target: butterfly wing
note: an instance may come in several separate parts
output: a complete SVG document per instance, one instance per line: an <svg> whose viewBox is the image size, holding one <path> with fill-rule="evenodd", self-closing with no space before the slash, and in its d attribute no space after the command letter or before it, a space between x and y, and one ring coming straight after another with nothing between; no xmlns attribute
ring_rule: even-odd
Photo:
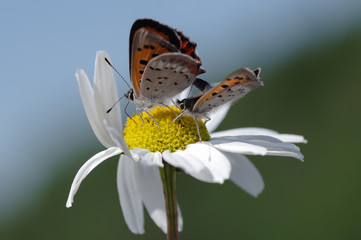
<svg viewBox="0 0 361 240"><path fill-rule="evenodd" d="M141 92L144 97L157 102L162 102L173 97L175 95L181 92L192 84L197 74L199 74L201 63L198 61L187 55L179 53L165 53L150 60L144 71L141 86Z"/></svg>
<svg viewBox="0 0 361 240"><path fill-rule="evenodd" d="M145 67L151 59L163 53L176 52L180 52L181 41L176 31L166 25L160 23L151 19L138 19L133 25L130 34L129 55L130 76L136 97L140 97L140 86Z"/></svg>
<svg viewBox="0 0 361 240"><path fill-rule="evenodd" d="M253 71L247 68L241 68L228 76L222 81L199 98L199 100L195 103L193 107L192 112L199 113L206 113L228 102L236 100L244 96L249 92L254 89L263 85L259 78L260 68L255 69Z"/></svg>

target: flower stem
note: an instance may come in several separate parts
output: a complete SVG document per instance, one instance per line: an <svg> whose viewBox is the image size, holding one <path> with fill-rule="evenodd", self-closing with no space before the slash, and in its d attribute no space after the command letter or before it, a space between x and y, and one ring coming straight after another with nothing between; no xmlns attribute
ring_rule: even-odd
<svg viewBox="0 0 361 240"><path fill-rule="evenodd" d="M160 173L162 182L166 208L167 220L167 240L179 240L178 223L177 198L176 193L176 179L175 168L168 164L164 162L164 167L160 169Z"/></svg>

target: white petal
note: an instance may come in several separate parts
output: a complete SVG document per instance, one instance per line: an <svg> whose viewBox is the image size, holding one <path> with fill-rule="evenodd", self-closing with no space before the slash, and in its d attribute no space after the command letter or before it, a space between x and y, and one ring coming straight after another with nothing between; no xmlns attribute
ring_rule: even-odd
<svg viewBox="0 0 361 240"><path fill-rule="evenodd" d="M96 57L94 77L94 96L96 107L97 113L100 121L104 123L108 130L109 134L116 146L120 147L125 153L129 158L131 155L125 142L123 136L123 131L119 104L113 105L119 100L118 96L116 83L114 75L114 71L105 60L106 57L110 62L111 60L107 52L103 51L98 51ZM109 108L114 105L110 113L106 113Z"/></svg>
<svg viewBox="0 0 361 240"><path fill-rule="evenodd" d="M157 226L165 233L167 233L167 219L164 198L163 190L158 166L150 166L146 164L140 164L145 161L141 159L140 163L136 165L135 177L138 179L139 187L142 196L143 202L150 216ZM182 215L178 204L178 227L181 232L183 223Z"/></svg>
<svg viewBox="0 0 361 240"><path fill-rule="evenodd" d="M117 129L122 130L122 126L121 119L119 103L115 105L109 114L106 114L106 111L119 99L118 96L116 83L114 75L114 70L106 63L105 58L107 58L110 62L111 60L109 56L105 51L98 51L96 57L94 77L94 96L98 113L98 115L104 117L102 118L106 120L109 127Z"/></svg>
<svg viewBox="0 0 361 240"><path fill-rule="evenodd" d="M232 167L230 179L237 185L248 193L255 197L256 197L263 191L264 187L264 183L261 175L257 169L250 160L247 159L244 155L231 153L224 153L230 161Z"/></svg>
<svg viewBox="0 0 361 240"><path fill-rule="evenodd" d="M123 134L123 129L117 129L107 126L108 132L115 145L119 147L123 150L125 155L126 155L130 158L134 158L134 156L130 151L124 139Z"/></svg>
<svg viewBox="0 0 361 240"><path fill-rule="evenodd" d="M206 124L207 129L209 132L213 132L219 125L223 120L227 114L231 105L231 103L226 104L222 105L222 107L216 109L216 111L212 111L209 116L211 120L209 120Z"/></svg>
<svg viewBox="0 0 361 240"><path fill-rule="evenodd" d="M227 157L213 147L208 144L203 143L189 144L184 151L180 150L173 152L168 151L163 152L163 156L164 160L173 166L178 167L182 169L188 174L202 181L214 183L223 183L230 175L231 167Z"/></svg>
<svg viewBox="0 0 361 240"><path fill-rule="evenodd" d="M236 129L234 129L213 133L211 135L212 139L214 137L233 136L242 135L262 135L271 136L279 139L284 142L303 143L307 143L307 139L306 141L303 136L291 134L281 134L275 131L263 128L240 128Z"/></svg>
<svg viewBox="0 0 361 240"><path fill-rule="evenodd" d="M244 136L238 137L242 139L241 141L261 146L267 148L267 154L265 155L282 156L287 156L295 158L301 160L302 162L304 157L301 153L299 147L293 144L289 143L282 142L282 141L276 138L268 136L262 136L253 135L249 136Z"/></svg>
<svg viewBox="0 0 361 240"><path fill-rule="evenodd" d="M164 197L162 189L162 185L160 177L159 168L153 166L153 167L145 165L138 163L135 173L135 176L138 180L139 186L138 186L145 206L150 216L158 227L162 229L163 232L167 233L167 220L165 206Z"/></svg>
<svg viewBox="0 0 361 240"><path fill-rule="evenodd" d="M96 110L96 106L94 98L94 94L89 80L86 74L83 70L78 70L76 73L76 77L78 82L80 93L84 108L91 126L95 134L98 139L104 146L108 148L115 145L110 136L103 122L100 120Z"/></svg>
<svg viewBox="0 0 361 240"><path fill-rule="evenodd" d="M71 186L70 192L67 200L66 207L71 207L73 202L74 197L81 183L88 174L97 166L105 160L111 157L119 154L123 152L119 148L115 147L112 147L108 149L98 153L91 158L80 168L75 177Z"/></svg>
<svg viewBox="0 0 361 240"><path fill-rule="evenodd" d="M177 207L178 213L178 230L180 233L183 229L183 220L181 210L179 206L179 203Z"/></svg>
<svg viewBox="0 0 361 240"><path fill-rule="evenodd" d="M250 154L254 155L256 153L246 153L245 150L247 149L237 148L233 148L237 144L248 144L253 150L258 147L258 148L262 148L266 149L265 155L286 156L293 157L303 161L303 156L299 149L296 145L290 143L286 143L276 138L268 136L256 135L243 135L245 136L221 137L213 139L209 142L215 145L215 147L219 148L224 151L238 153L246 154Z"/></svg>
<svg viewBox="0 0 361 240"><path fill-rule="evenodd" d="M134 161L127 156L126 155L122 155L119 161L118 167L117 178L117 184L119 197L123 215L128 227L132 232L136 234L140 234L144 233L144 215L142 203L142 196L139 189L140 185L141 185L139 180L136 175L137 175L137 167L138 163Z"/></svg>
<svg viewBox="0 0 361 240"><path fill-rule="evenodd" d="M150 166L155 166L162 167L164 166L162 162L162 156L160 152L151 152L147 149L138 148L134 148L133 150L132 148L132 152L138 154L140 157L143 165Z"/></svg>
<svg viewBox="0 0 361 240"><path fill-rule="evenodd" d="M224 137L222 138L214 138L210 141L208 142L218 149L223 151L252 155L262 155L262 156L267 154L267 150L265 147L253 144L249 144L249 143L237 140L232 139L228 139Z"/></svg>

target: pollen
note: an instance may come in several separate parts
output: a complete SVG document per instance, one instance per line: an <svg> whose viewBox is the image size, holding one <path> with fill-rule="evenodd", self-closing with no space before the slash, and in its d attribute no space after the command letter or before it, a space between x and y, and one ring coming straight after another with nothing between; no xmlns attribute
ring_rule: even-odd
<svg viewBox="0 0 361 240"><path fill-rule="evenodd" d="M124 139L130 149L137 148L149 149L152 152L162 152L166 150L173 152L177 150L184 150L188 144L195 143L200 141L198 134L196 125L193 117L185 116L179 117L176 121L172 121L178 116L174 113L181 114L181 110L174 106L171 106L174 112L165 107L156 107L149 111L149 114L157 121L155 122L145 111L139 114L135 114L130 118L127 119L124 130ZM209 141L210 137L203 121L198 120L202 141Z"/></svg>

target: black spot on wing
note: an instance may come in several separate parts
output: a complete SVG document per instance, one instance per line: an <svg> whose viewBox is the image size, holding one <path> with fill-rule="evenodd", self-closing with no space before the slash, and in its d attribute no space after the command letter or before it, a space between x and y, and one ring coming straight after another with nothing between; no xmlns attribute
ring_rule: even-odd
<svg viewBox="0 0 361 240"><path fill-rule="evenodd" d="M146 65L148 64L148 61L144 59L141 59L139 62L140 64L145 66Z"/></svg>
<svg viewBox="0 0 361 240"><path fill-rule="evenodd" d="M155 48L155 46L150 44L151 45L144 45L145 50L146 49L149 49L154 50Z"/></svg>

